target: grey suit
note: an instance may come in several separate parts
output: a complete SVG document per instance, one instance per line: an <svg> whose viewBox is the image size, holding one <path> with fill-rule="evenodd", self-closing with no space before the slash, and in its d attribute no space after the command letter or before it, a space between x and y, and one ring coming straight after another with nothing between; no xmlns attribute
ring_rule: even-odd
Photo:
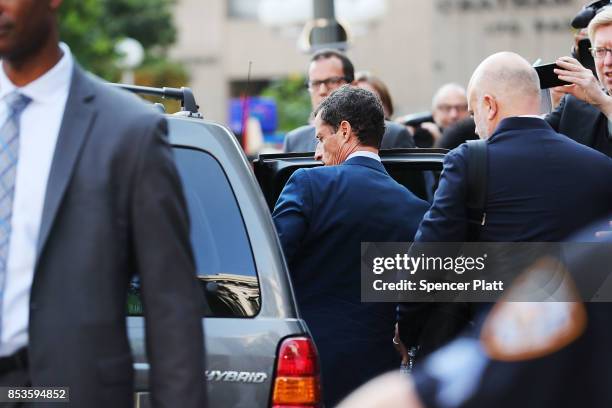
<svg viewBox="0 0 612 408"><path fill-rule="evenodd" d="M137 98L124 91L115 89L91 77L75 66L68 98L48 182L40 232L34 278L31 290L28 349L32 384L36 386L69 386L72 407L129 407L133 405L133 380L132 359L126 331L126 300L128 283L133 273L140 275L146 322L147 352L151 365L150 378L154 406L202 407L204 403L203 339L201 321L202 300L194 272L195 268L189 241L189 222L181 186L166 137L166 121Z"/></svg>
<svg viewBox="0 0 612 408"><path fill-rule="evenodd" d="M293 130L286 135L283 148L285 152L315 152L317 141L315 135L315 128L311 125L306 125ZM415 147L414 141L411 135L405 126L391 121L385 121L385 131L381 145L381 149L405 148L411 148Z"/></svg>

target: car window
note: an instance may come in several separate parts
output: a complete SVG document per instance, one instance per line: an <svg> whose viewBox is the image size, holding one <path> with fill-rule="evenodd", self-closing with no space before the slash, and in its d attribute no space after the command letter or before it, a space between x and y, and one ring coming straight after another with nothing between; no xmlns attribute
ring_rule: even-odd
<svg viewBox="0 0 612 408"><path fill-rule="evenodd" d="M255 265L249 239L238 204L226 175L218 161L210 154L197 150L185 148L175 148L174 152L178 170L182 180L191 222L191 239L196 265L201 286L211 310L210 316L236 316L243 317L254 316L259 311L260 295ZM128 315L138 315L142 313L139 297L139 282L137 277L131 281L128 300Z"/></svg>

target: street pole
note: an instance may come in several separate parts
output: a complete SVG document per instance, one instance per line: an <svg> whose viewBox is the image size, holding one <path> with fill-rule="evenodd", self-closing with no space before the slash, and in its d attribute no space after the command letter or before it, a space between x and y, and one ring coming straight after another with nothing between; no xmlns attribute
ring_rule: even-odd
<svg viewBox="0 0 612 408"><path fill-rule="evenodd" d="M337 35L337 32L335 24L335 19L334 0L314 0L314 19L321 22L326 21L326 24L322 24L318 30L314 30L312 34L312 44L324 44L335 43L340 41Z"/></svg>

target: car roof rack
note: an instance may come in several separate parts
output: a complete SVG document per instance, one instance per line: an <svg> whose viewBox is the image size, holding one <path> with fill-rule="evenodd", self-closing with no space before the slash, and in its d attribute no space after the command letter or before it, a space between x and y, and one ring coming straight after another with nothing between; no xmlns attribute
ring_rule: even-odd
<svg viewBox="0 0 612 408"><path fill-rule="evenodd" d="M202 118L202 115L198 112L199 107L196 102L194 95L191 89L187 87L176 88L166 87L160 88L144 86L123 84L119 83L112 83L111 85L139 94L158 96L165 99L176 99L181 101L181 110L180 114L191 117L195 117Z"/></svg>

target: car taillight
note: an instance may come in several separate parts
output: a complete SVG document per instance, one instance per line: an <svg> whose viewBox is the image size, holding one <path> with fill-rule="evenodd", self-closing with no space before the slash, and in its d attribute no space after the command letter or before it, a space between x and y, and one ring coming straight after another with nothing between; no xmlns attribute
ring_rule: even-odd
<svg viewBox="0 0 612 408"><path fill-rule="evenodd" d="M280 346L272 399L272 408L310 408L319 407L321 398L318 358L314 344L310 338L302 337L285 339Z"/></svg>

